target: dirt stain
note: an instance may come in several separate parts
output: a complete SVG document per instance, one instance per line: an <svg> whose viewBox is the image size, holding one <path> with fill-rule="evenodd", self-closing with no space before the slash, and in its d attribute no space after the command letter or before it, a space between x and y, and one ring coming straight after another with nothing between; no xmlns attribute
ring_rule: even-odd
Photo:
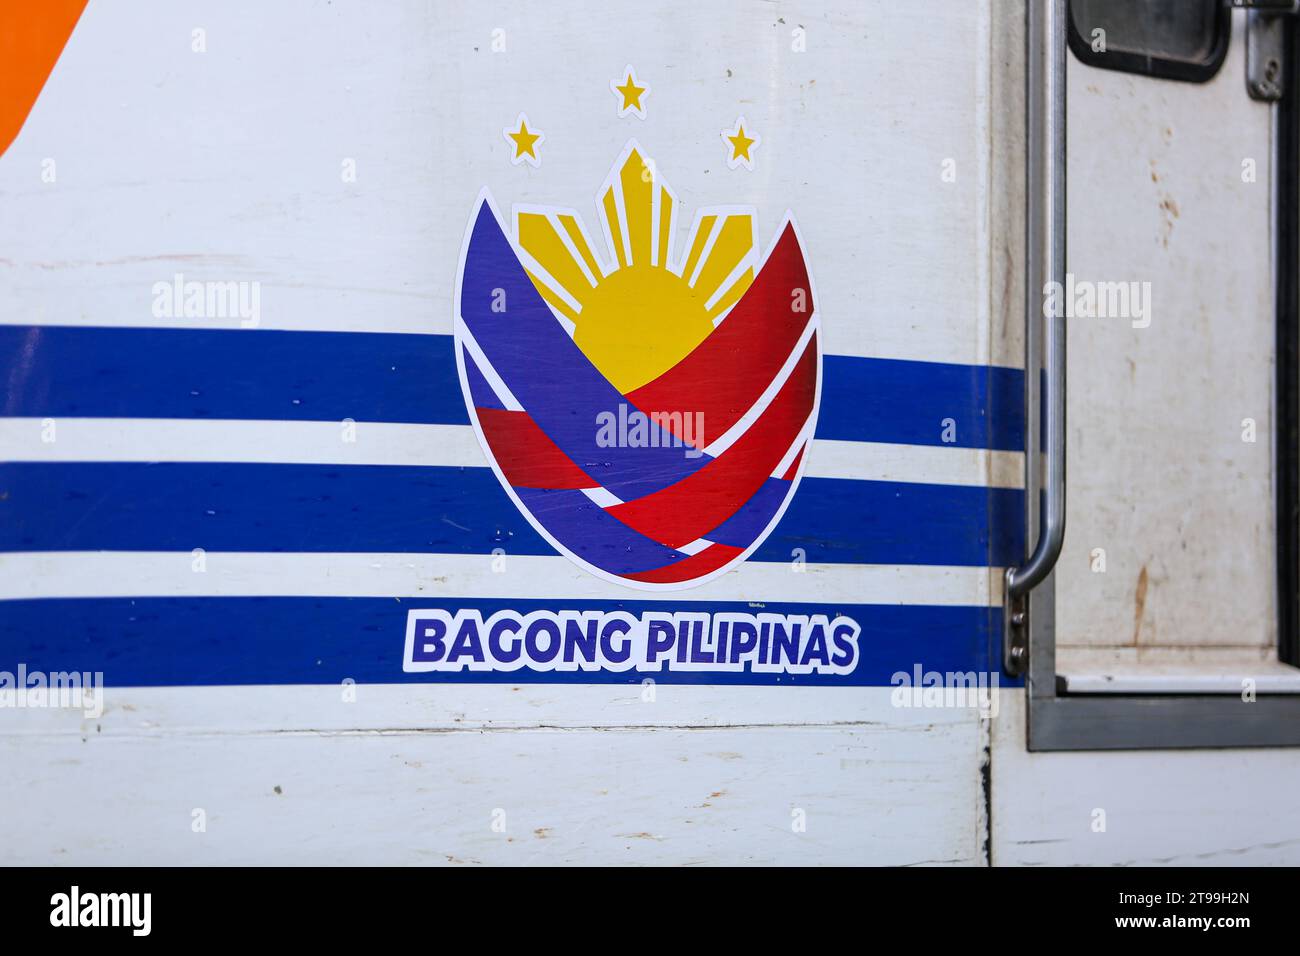
<svg viewBox="0 0 1300 956"><path fill-rule="evenodd" d="M1174 229L1174 221L1179 218L1180 210L1176 201L1169 194L1164 194L1159 204L1163 219L1163 234L1161 241L1163 247L1167 248Z"/></svg>
<svg viewBox="0 0 1300 956"><path fill-rule="evenodd" d="M1139 573L1136 586L1134 613L1134 624L1133 645L1138 645L1140 640L1140 634L1146 603L1149 579L1148 571L1145 563Z"/></svg>

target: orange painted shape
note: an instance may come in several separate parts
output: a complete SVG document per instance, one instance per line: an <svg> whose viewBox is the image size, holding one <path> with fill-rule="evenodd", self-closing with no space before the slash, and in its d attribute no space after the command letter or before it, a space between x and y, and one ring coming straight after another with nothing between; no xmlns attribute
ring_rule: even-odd
<svg viewBox="0 0 1300 956"><path fill-rule="evenodd" d="M86 5L87 0L0 0L0 156L8 149L22 128Z"/></svg>

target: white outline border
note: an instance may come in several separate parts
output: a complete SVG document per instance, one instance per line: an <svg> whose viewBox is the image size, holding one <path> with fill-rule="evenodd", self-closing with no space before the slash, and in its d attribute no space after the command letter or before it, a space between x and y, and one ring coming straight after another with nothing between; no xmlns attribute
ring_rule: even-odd
<svg viewBox="0 0 1300 956"><path fill-rule="evenodd" d="M742 114L737 119L732 130L725 129L721 131L721 135L727 145L728 154L726 158L726 162L729 169L735 169L741 166L752 173L754 167L754 161L751 151L756 149L762 144L762 137L751 128L746 130L747 122ZM747 139L751 141L744 157L737 156L732 138L740 135L743 130Z"/></svg>
<svg viewBox="0 0 1300 956"><path fill-rule="evenodd" d="M453 332L457 369L464 401L481 448L499 482L519 511L529 523L557 552L596 577L634 590L667 592L694 588L720 577L748 558L771 534L796 496L811 457L811 442L792 481L791 488L781 506L768 524L747 549L723 565L702 576L681 582L657 583L636 581L608 572L585 561L559 542L532 514L522 502L506 478L485 438L469 388L464 361L465 340L473 341L460 313L464 269L473 232L484 205L490 210L512 250L518 253L517 244L488 187L483 187L475 200L460 250L453 295ZM814 308L805 328L812 327L817 347L817 373L813 408L802 434L814 435L820 410L823 376L823 338L820 325L819 301L812 270L804 254L804 264ZM793 230L802 254L806 248L792 211L787 208L769 244L762 252L756 267L756 274L762 270L788 224ZM621 155L624 159L636 141L630 141Z"/></svg>
<svg viewBox="0 0 1300 956"><path fill-rule="evenodd" d="M617 117L622 118L631 115L643 121L646 119L646 108L641 98L651 95L652 90L648 83L640 81L632 64L628 62L623 71L621 77L610 80L610 88L618 98ZM633 86L641 90L637 100L638 106L624 106L626 99L618 84L626 84L629 80Z"/></svg>
<svg viewBox="0 0 1300 956"><path fill-rule="evenodd" d="M545 139L543 131L532 126L524 112L520 112L516 120L514 130L508 127L503 129L503 135L511 148L512 154L510 158L511 163L514 167L525 163L533 168L540 168L542 161L540 148ZM532 141L529 153L519 153L518 144L512 137L520 134L526 127L529 134L537 137Z"/></svg>

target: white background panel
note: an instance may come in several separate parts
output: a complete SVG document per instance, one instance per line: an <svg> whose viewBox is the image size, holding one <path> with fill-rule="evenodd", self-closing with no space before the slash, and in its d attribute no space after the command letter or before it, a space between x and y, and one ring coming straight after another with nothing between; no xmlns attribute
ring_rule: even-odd
<svg viewBox="0 0 1300 956"><path fill-rule="evenodd" d="M190 279L260 281L263 328L450 332L452 284L464 229L478 190L488 185L504 210L517 201L575 207L595 234L595 193L627 139L637 137L687 207L683 223L702 205L753 203L765 244L790 208L805 238L829 352L968 363L980 360L987 336L984 190L987 15L983 4L948 1L924 44L898 42L915 35L916 11L899 4L716 3L703 5L383 4L294 0L270 15L259 5L149 2L90 4L23 131L0 163L0 196L8 209L0 235L0 260L10 275L0 290L0 322L238 327L238 319L157 319L151 313L151 286L180 272ZM541 169L511 165L503 130L522 110L544 134ZM762 138L753 172L727 169L721 131L742 114ZM630 61L649 88L646 120L618 116L609 84ZM191 30L206 30L207 53L191 52ZM56 160L57 182L41 182L41 162ZM506 52L491 53L493 29L505 30ZM806 30L807 52L791 50L794 28ZM357 181L342 182L342 162L356 159ZM948 159L955 163L956 181L939 178ZM690 30L673 25L689 14Z"/></svg>
<svg viewBox="0 0 1300 956"><path fill-rule="evenodd" d="M1238 10L1228 57L1216 77L1205 84L1164 83L1069 62L1069 102L1069 196L1069 268L1079 279L1149 282L1150 327L1140 328L1124 317L1068 320L1069 528L1056 576L1058 644L1091 648L1241 647L1248 662L1261 647L1276 647L1276 573L1273 482L1274 328L1270 235L1271 109L1244 94L1246 14ZM1256 160L1256 181L1242 181L1245 157ZM1105 551L1105 573L1094 571L1093 550ZM1245 419L1255 422L1256 441L1243 441Z"/></svg>
<svg viewBox="0 0 1300 956"><path fill-rule="evenodd" d="M777 716L790 695L750 687L720 696L713 688L661 688L664 710L690 699L677 713L703 723L711 705L734 713L737 698L777 707L760 726L593 726L589 715L611 711L591 699L618 693L604 688L439 688L464 707L531 725L523 729L487 729L473 719L458 723L451 709L433 702L424 729L381 732L244 732L238 711L282 689L207 689L182 699L155 691L128 691L147 715L178 706L172 727L205 713L221 731L158 734L122 708L106 713L99 730L48 729L39 736L0 736L0 754L7 764L42 754L41 774L6 774L0 782L0 806L30 809L0 848L0 863L37 863L542 864L551 863L980 863L984 820L973 782L979 775L980 723L971 710L915 712L892 708L884 688L839 693L838 718L821 725L809 713L826 714L821 693L792 725ZM547 725L565 713L567 696L581 697L586 724ZM191 832L194 809L206 811L207 832ZM496 810L505 811L505 833L491 829ZM794 811L803 811L806 831L793 831ZM625 697L624 707L660 709ZM361 700L377 688L360 687Z"/></svg>
<svg viewBox="0 0 1300 956"><path fill-rule="evenodd" d="M993 732L992 795L992 860L995 865L1042 865L1219 866L1295 864L1300 858L1300 822L1293 810L1296 785L1300 782L1300 757L1294 749L1040 753L1028 753L1025 744L1025 697L1023 691L1003 693ZM1097 810L1104 811L1104 831L1093 830Z"/></svg>
<svg viewBox="0 0 1300 956"><path fill-rule="evenodd" d="M745 562L715 580L681 591L638 591L598 578L562 556L383 553L255 553L205 552L199 565L191 552L100 552L21 552L0 554L0 598L175 596L248 596L455 597L542 599L662 600L671 603L701 601L769 601L980 606L1000 600L1001 578L995 568L908 565L796 564L792 562Z"/></svg>

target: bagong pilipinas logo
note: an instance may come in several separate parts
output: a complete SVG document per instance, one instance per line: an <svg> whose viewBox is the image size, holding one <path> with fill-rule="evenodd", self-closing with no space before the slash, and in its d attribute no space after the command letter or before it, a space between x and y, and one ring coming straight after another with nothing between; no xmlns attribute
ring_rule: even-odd
<svg viewBox="0 0 1300 956"><path fill-rule="evenodd" d="M516 205L510 231L487 190L479 193L462 248L455 298L455 342L462 390L479 440L505 490L538 532L562 553L597 576L636 588L667 589L694 586L720 575L753 552L777 524L800 484L820 397L820 335L813 288L793 216L787 211L767 251L760 255L756 209L737 205L698 209L680 255L674 251L682 204L634 139L626 145L596 197L606 244L594 243L578 212L566 208Z"/></svg>

